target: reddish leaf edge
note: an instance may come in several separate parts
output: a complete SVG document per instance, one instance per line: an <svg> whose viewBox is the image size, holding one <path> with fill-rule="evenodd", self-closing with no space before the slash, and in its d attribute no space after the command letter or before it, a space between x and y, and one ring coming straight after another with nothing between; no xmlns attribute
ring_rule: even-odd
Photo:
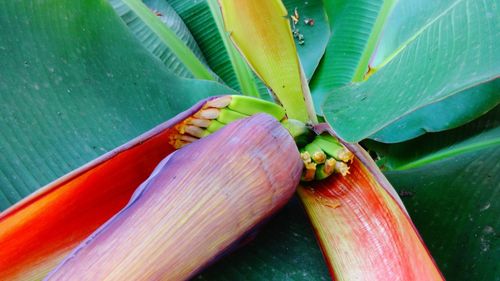
<svg viewBox="0 0 500 281"><path fill-rule="evenodd" d="M185 111L126 143L46 185L0 214L0 280L31 280L40 279L49 271L75 246L126 205L135 190L150 174L161 160L176 149L169 144L169 137L174 131L175 126L202 108L206 102L218 97L212 97L201 101Z"/></svg>

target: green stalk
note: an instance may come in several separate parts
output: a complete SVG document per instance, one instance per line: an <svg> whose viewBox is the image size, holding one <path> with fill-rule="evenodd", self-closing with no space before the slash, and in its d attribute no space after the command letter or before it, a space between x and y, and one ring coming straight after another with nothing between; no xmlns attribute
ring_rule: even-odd
<svg viewBox="0 0 500 281"><path fill-rule="evenodd" d="M207 68L185 44L182 40L180 40L174 32L160 21L149 9L145 4L138 0L121 0L127 5L160 39L177 57L192 74L197 79L211 80L215 80L215 79Z"/></svg>
<svg viewBox="0 0 500 281"><path fill-rule="evenodd" d="M381 8L380 12L374 25L370 36L367 43L365 50L355 71L353 78L353 82L359 82L365 80L366 74L371 57L375 49L380 37L380 34L387 20L390 13L398 0L385 0Z"/></svg>
<svg viewBox="0 0 500 281"><path fill-rule="evenodd" d="M219 6L216 0L208 0L207 2L213 17L216 23L218 30L228 54L234 71L239 84L241 88L241 93L245 95L261 98L251 70L248 66L232 43L226 31L225 30L221 11Z"/></svg>

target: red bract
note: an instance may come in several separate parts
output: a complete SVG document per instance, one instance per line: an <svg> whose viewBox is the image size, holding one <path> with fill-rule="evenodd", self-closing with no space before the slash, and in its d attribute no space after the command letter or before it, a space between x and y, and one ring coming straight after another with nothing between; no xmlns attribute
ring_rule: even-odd
<svg viewBox="0 0 500 281"><path fill-rule="evenodd" d="M370 171L369 166L376 168L375 164L364 154L362 149L357 149L357 153L360 158L355 158L350 167L350 175L345 177L331 177L323 181L315 182L310 185L298 188L298 192L314 227L319 242L333 278L340 280L440 280L444 279L406 212L390 193L392 188L381 173Z"/></svg>
<svg viewBox="0 0 500 281"><path fill-rule="evenodd" d="M155 167L162 159L175 150L169 143L169 135L177 132L173 127L198 110L206 102L204 101L124 145L104 155L46 186L4 212L0 216L0 280L39 278L43 276L49 271L73 248L127 204L132 194L143 181L148 178Z"/></svg>

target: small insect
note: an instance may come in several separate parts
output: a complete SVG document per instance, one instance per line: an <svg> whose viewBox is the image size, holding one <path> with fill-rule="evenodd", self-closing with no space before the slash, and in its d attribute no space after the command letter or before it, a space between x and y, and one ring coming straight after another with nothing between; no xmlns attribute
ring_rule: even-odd
<svg viewBox="0 0 500 281"><path fill-rule="evenodd" d="M300 17L299 13L297 8L295 8L293 13L290 17L292 21L292 31L293 37L297 39L299 45L303 45L305 43L305 39L303 34L301 34L299 29L295 26L299 23Z"/></svg>
<svg viewBox="0 0 500 281"><path fill-rule="evenodd" d="M294 26L299 22L300 16L299 16L297 8L294 9L294 14L292 15L291 16L292 21Z"/></svg>
<svg viewBox="0 0 500 281"><path fill-rule="evenodd" d="M415 194L413 192L405 190L400 190L399 195L402 197L411 197Z"/></svg>
<svg viewBox="0 0 500 281"><path fill-rule="evenodd" d="M314 19L310 18L306 18L305 20L304 18L304 24L311 26L314 26L315 22Z"/></svg>
<svg viewBox="0 0 500 281"><path fill-rule="evenodd" d="M303 35L299 33L297 38L298 40L299 45L303 45L305 42L304 37Z"/></svg>
<svg viewBox="0 0 500 281"><path fill-rule="evenodd" d="M150 10L157 16L163 16L163 15L160 11L153 9Z"/></svg>

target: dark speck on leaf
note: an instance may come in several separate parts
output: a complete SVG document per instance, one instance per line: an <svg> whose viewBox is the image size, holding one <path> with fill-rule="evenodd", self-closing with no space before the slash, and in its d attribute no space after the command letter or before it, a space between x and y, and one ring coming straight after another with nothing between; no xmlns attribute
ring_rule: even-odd
<svg viewBox="0 0 500 281"><path fill-rule="evenodd" d="M403 197L411 197L415 194L413 192L405 190L400 190L399 193L400 196Z"/></svg>

